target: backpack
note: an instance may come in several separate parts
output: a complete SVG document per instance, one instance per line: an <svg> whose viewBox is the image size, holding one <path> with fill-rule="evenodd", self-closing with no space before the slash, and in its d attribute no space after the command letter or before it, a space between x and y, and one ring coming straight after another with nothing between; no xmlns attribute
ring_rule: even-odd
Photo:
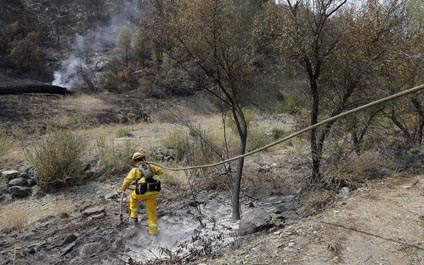
<svg viewBox="0 0 424 265"><path fill-rule="evenodd" d="M147 163L145 163L138 166L138 167L142 175L143 176L144 176L146 180L151 179L153 177L153 173L151 169L149 164Z"/></svg>
<svg viewBox="0 0 424 265"><path fill-rule="evenodd" d="M157 180L153 179L153 175L154 175L151 169L149 164L145 163L146 164L139 165L138 169L140 170L141 174L141 176L137 181L143 177L145 178L146 182L142 183L137 183L136 186L135 193L139 195L145 194L148 191L154 191L159 192L161 189L161 184L159 180Z"/></svg>

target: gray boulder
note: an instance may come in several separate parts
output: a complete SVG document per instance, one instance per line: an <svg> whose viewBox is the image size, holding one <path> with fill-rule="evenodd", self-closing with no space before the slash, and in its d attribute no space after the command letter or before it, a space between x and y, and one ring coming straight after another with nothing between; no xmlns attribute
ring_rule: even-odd
<svg viewBox="0 0 424 265"><path fill-rule="evenodd" d="M20 168L20 172L19 177L28 178L30 178L34 176L34 168L30 166L25 165Z"/></svg>
<svg viewBox="0 0 424 265"><path fill-rule="evenodd" d="M243 214L243 215L240 221L239 226L239 231L238 231L241 236L255 233L259 231L268 229L275 225L270 221L272 220L272 216L268 213L262 209L252 209Z"/></svg>
<svg viewBox="0 0 424 265"><path fill-rule="evenodd" d="M83 215L86 216L90 216L92 215L101 213L105 211L105 208L100 206L94 206L96 207L92 207L87 209L82 212Z"/></svg>
<svg viewBox="0 0 424 265"><path fill-rule="evenodd" d="M31 196L37 198L41 198L45 196L46 194L41 188L41 187L36 185L32 187Z"/></svg>
<svg viewBox="0 0 424 265"><path fill-rule="evenodd" d="M13 187L9 187L8 191L11 196L15 198L22 198L27 196L31 194L31 189L30 187L18 186L11 186Z"/></svg>
<svg viewBox="0 0 424 265"><path fill-rule="evenodd" d="M74 234L69 234L63 241L61 245L63 246L71 243L78 239L78 237Z"/></svg>
<svg viewBox="0 0 424 265"><path fill-rule="evenodd" d="M11 186L25 186L25 187L29 186L29 185L26 179L22 177L18 177L18 178L13 179L9 181L8 185Z"/></svg>
<svg viewBox="0 0 424 265"><path fill-rule="evenodd" d="M33 178L29 178L27 181L29 186L31 186L31 187L36 185L37 184L35 179Z"/></svg>
<svg viewBox="0 0 424 265"><path fill-rule="evenodd" d="M1 174L4 177L8 180L14 179L14 178L18 177L18 176L20 173L20 171L14 170L4 170L6 171L2 171Z"/></svg>
<svg viewBox="0 0 424 265"><path fill-rule="evenodd" d="M11 195L9 194L0 194L0 203L7 203L13 200Z"/></svg>
<svg viewBox="0 0 424 265"><path fill-rule="evenodd" d="M155 158L158 161L162 161L171 162L175 160L175 151L174 149L170 149L162 150L161 148L157 148L152 151L151 156Z"/></svg>
<svg viewBox="0 0 424 265"><path fill-rule="evenodd" d="M0 195L8 193L8 187L6 186L1 186L0 189Z"/></svg>
<svg viewBox="0 0 424 265"><path fill-rule="evenodd" d="M111 193L104 196L105 200L114 200L119 199L119 194L115 192L113 193Z"/></svg>

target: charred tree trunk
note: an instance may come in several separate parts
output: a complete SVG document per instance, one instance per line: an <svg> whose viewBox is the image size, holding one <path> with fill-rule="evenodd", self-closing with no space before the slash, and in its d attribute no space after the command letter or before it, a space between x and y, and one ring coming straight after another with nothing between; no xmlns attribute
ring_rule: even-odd
<svg viewBox="0 0 424 265"><path fill-rule="evenodd" d="M237 166L236 175L234 179L232 197L232 220L235 221L240 219L240 195L241 181L243 172L244 162L244 158L239 158ZM233 108L232 113L238 130L240 141L240 146L239 153L240 155L245 154L247 145L247 124L243 113L241 109L237 110Z"/></svg>
<svg viewBox="0 0 424 265"><path fill-rule="evenodd" d="M40 93L59 94L63 95L67 94L71 94L71 92L66 89L66 88L58 86L47 84L30 84L28 85L14 85L4 86L0 87L0 95L15 95L27 93Z"/></svg>

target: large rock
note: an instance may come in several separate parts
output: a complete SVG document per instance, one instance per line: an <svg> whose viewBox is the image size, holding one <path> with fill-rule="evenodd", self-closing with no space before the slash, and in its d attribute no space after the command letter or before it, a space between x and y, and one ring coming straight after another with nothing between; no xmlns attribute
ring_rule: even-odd
<svg viewBox="0 0 424 265"><path fill-rule="evenodd" d="M4 177L8 180L14 179L14 178L18 177L18 176L20 173L20 171L14 170L4 170L6 171L2 171L1 174Z"/></svg>
<svg viewBox="0 0 424 265"><path fill-rule="evenodd" d="M1 186L0 189L0 195L8 193L8 187L6 186Z"/></svg>
<svg viewBox="0 0 424 265"><path fill-rule="evenodd" d="M45 196L46 194L42 189L40 186L37 185L32 187L32 192L31 190L32 197L34 197L38 199L39 198L41 198Z"/></svg>
<svg viewBox="0 0 424 265"><path fill-rule="evenodd" d="M78 239L78 237L74 234L69 234L63 241L61 245L63 246L71 243Z"/></svg>
<svg viewBox="0 0 424 265"><path fill-rule="evenodd" d="M30 178L34 176L34 168L30 166L26 165L25 165L20 168L20 172L19 177L28 178Z"/></svg>
<svg viewBox="0 0 424 265"><path fill-rule="evenodd" d="M268 229L274 225L271 222L272 216L265 211L261 209L253 209L248 211L242 216L242 217L239 224L239 235L245 235L252 234L259 231Z"/></svg>
<svg viewBox="0 0 424 265"><path fill-rule="evenodd" d="M95 206L97 207L92 207L87 209L82 212L82 213L84 216L88 216L101 213L105 211L105 208L100 206Z"/></svg>
<svg viewBox="0 0 424 265"><path fill-rule="evenodd" d="M92 243L88 243L84 245L80 248L79 254L83 257L89 257L94 255L97 253L102 251L105 247L105 245L100 242L94 242ZM104 240L106 241L105 237L102 241Z"/></svg>
<svg viewBox="0 0 424 265"><path fill-rule="evenodd" d="M11 186L13 187L9 187L8 191L11 196L17 198L22 198L27 196L31 194L32 191L30 187L16 186Z"/></svg>
<svg viewBox="0 0 424 265"><path fill-rule="evenodd" d="M29 186L29 185L26 179L21 177L19 177L14 179L13 179L9 181L8 185L11 186L25 186L25 187Z"/></svg>
<svg viewBox="0 0 424 265"><path fill-rule="evenodd" d="M0 194L0 203L7 203L13 200L11 195L9 194Z"/></svg>
<svg viewBox="0 0 424 265"><path fill-rule="evenodd" d="M171 162L175 160L174 158L175 156L175 151L174 149L170 149L162 150L161 148L157 148L152 151L151 156L155 158L156 160L161 161Z"/></svg>

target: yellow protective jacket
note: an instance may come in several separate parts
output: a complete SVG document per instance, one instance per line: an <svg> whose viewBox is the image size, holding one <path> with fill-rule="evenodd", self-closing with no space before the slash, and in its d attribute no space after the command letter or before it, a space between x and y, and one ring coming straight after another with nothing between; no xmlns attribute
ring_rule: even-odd
<svg viewBox="0 0 424 265"><path fill-rule="evenodd" d="M133 168L128 174L126 178L125 178L123 182L122 188L124 191L132 184L130 183L137 182L141 183L145 182L144 176L143 178L141 175L141 171L138 169L138 165L142 164L143 163L138 163L140 164L137 164L137 167ZM153 175L161 175L164 173L163 169L157 166L150 164L149 165Z"/></svg>

